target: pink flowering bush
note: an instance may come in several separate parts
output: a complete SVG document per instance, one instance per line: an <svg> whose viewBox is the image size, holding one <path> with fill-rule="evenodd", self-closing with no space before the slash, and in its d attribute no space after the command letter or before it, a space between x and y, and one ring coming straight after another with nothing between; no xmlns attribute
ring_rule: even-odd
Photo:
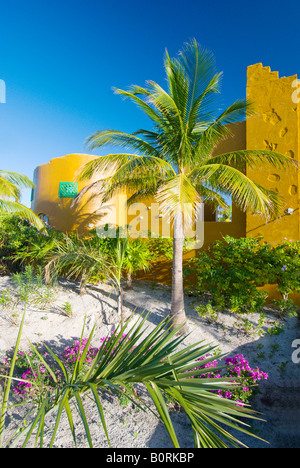
<svg viewBox="0 0 300 468"><path fill-rule="evenodd" d="M78 359L82 356L83 352L86 351L85 362L87 365L92 363L93 360L97 354L98 350L97 348L93 348L89 345L87 350L86 350L88 338L84 338L80 344L80 340L74 341L73 345L66 347L64 351L60 356L67 366L73 367Z"/></svg>
<svg viewBox="0 0 300 468"><path fill-rule="evenodd" d="M39 399L41 393L54 386L54 381L49 372L43 364L41 364L39 359L30 352L23 352L19 351L17 356L16 367L22 372L21 377L21 381L14 387L14 392L23 398ZM111 337L107 336L100 339L101 344L99 348L90 346L86 337L81 340L75 340L72 345L66 347L60 357L66 368L71 375L77 362L85 352L84 364L81 370L81 374L86 373L91 365L100 349L105 348ZM56 377L59 381L62 380L62 371L59 369L55 371ZM128 335L123 334L119 341L129 339ZM5 367L9 362L9 358L5 358L4 363L0 363ZM115 348L110 352L112 357L115 355ZM46 358L49 353L44 353L43 357Z"/></svg>
<svg viewBox="0 0 300 468"><path fill-rule="evenodd" d="M73 345L66 347L64 351L60 356L63 361L69 368L73 370L74 366L79 358L80 359L84 352L85 354L86 352L84 361L85 363L84 370L87 370L88 366L91 365L97 354L100 350L105 348L109 341L111 337L109 336L100 338L100 347L98 348L87 344L88 340L87 338L83 338L80 344L80 340L74 341ZM119 341L127 340L130 338L125 334L123 334ZM116 351L116 346L110 352L112 357L114 356Z"/></svg>
<svg viewBox="0 0 300 468"><path fill-rule="evenodd" d="M22 374L21 378L27 381L28 382L21 382L15 387L14 392L18 394L18 395L25 396L25 394L31 392L29 391L33 388L33 384L29 381L34 381L38 376L37 372L36 372L32 369L28 369ZM43 374L44 370L44 368L42 372Z"/></svg>
<svg viewBox="0 0 300 468"><path fill-rule="evenodd" d="M241 387L233 390L232 392L226 392L225 396L222 391L220 395L226 398L233 399L238 402L241 406L246 403L249 403L249 400L252 395L257 392L257 385L259 381L268 379L268 374L263 372L259 368L253 369L250 367L248 362L243 355L235 355L237 356L225 358L225 362L228 367L227 376L231 378L238 379L238 382Z"/></svg>
<svg viewBox="0 0 300 468"><path fill-rule="evenodd" d="M244 404L248 404L252 395L257 392L257 385L259 381L268 379L268 374L265 373L258 368L254 369L251 368L248 362L243 355L236 355L233 357L229 357L225 359L226 369L221 373L213 370L218 366L218 361L216 360L202 366L196 367L195 370L201 369L209 371L199 375L199 378L219 378L224 377L229 379L232 383L233 387L231 391L227 390L218 390L219 395L224 398L236 401L239 406L244 406ZM205 357L201 357L198 361L203 360L210 355L206 355Z"/></svg>
<svg viewBox="0 0 300 468"><path fill-rule="evenodd" d="M13 391L24 399L30 398L34 400L39 400L43 393L54 385L54 381L51 375L38 357L31 352L23 352L19 351L17 356L16 367L21 373L20 381L16 386ZM58 379L61 380L60 372L56 369L55 373ZM43 360L48 356L48 353L43 353ZM6 362L8 363L10 359L6 358Z"/></svg>
<svg viewBox="0 0 300 468"><path fill-rule="evenodd" d="M236 355L225 359L226 368L220 370L218 361L213 359L201 366L200 362L212 356L208 354L198 359L200 365L194 368L194 371L203 370L203 373L190 376L190 378L227 378L232 384L232 389L228 390L218 390L217 393L223 398L236 401L239 406L249 403L250 398L257 389L259 381L268 379L268 374L264 373L258 368L252 369L243 355ZM44 365L29 352L27 353L19 352L16 364L18 369L22 371L21 379L25 381L21 381L14 387L14 392L24 399L29 398L36 400L40 397L42 393L53 387L54 382L49 372ZM94 347L88 344L88 339L77 340L70 346L66 347L60 357L68 372L72 373L77 362L85 352L84 363L80 373L86 373L93 362L99 351L107 346L111 336L100 338L100 347ZM55 373L58 381L62 380L61 370L56 370ZM128 336L123 334L119 341L128 340ZM114 356L116 347L109 351L112 357ZM49 354L42 355L46 358Z"/></svg>

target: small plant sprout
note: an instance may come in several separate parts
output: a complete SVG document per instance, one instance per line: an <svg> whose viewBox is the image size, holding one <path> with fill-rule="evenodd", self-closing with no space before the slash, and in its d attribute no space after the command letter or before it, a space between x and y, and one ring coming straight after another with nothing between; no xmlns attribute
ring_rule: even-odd
<svg viewBox="0 0 300 468"><path fill-rule="evenodd" d="M204 304L198 305L200 306L195 307L195 309L200 317L202 317L206 319L208 323L213 323L217 322L219 314L212 305L212 304L210 301L209 303L205 305Z"/></svg>
<svg viewBox="0 0 300 468"><path fill-rule="evenodd" d="M65 314L66 315L69 317L71 317L73 313L72 306L70 302L66 301L61 307L61 308Z"/></svg>

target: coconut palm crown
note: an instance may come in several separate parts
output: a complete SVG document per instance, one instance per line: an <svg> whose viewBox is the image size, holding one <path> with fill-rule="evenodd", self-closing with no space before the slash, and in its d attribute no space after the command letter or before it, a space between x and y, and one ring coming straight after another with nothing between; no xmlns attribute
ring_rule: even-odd
<svg viewBox="0 0 300 468"><path fill-rule="evenodd" d="M186 219L193 223L199 203L210 201L225 208L227 195L243 210L250 210L268 218L278 215L282 206L282 200L278 194L263 187L247 177L245 173L245 165L252 166L270 165L282 169L291 162L287 157L274 152L253 150L234 151L216 156L213 151L217 144L231 134L228 125L243 120L247 114L253 113L252 105L245 99L237 100L218 116L221 73L217 72L213 54L203 48L194 40L184 46L177 57L172 59L166 51L164 62L167 85L166 90L154 81L148 81L145 88L133 84L128 91L114 88L115 93L132 100L152 121L152 130L141 129L129 134L121 131L109 130L99 131L88 138L87 143L92 150L106 145L116 146L127 151L99 157L89 162L80 170L79 179L84 180L103 173L106 169L113 170L113 176L94 184L107 200L118 190L126 187L132 195L127 202L154 195L163 214L168 216L174 223L173 248L173 270L171 314L177 326L186 321L184 304L182 266L184 231L183 212L189 207ZM187 327L182 327L180 332L187 333Z"/></svg>

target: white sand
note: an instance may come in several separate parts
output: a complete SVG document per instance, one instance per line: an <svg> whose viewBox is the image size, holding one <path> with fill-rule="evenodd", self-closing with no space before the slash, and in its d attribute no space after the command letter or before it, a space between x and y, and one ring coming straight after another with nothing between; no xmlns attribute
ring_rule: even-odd
<svg viewBox="0 0 300 468"><path fill-rule="evenodd" d="M194 309L195 298L186 296L186 309L190 331L184 342L183 346L203 340L218 345L221 351L230 355L243 354L252 367L258 367L269 375L269 380L260 384L261 394L255 397L252 408L261 412L266 422L255 422L253 427L257 434L270 443L266 444L255 439L235 434L250 447L277 448L300 448L300 364L292 363L293 341L300 338L300 328L296 318L286 319L284 332L276 336L271 336L267 333L263 337L246 335L233 328L233 324L236 319L230 314L220 315L218 324L208 324L204 319L200 319ZM87 294L80 296L74 283L63 281L55 292L55 300L47 311L36 308L28 308L20 349L25 350L28 346L28 339L34 343L45 343L58 354L80 336L85 314L86 318L85 337L96 323L96 328L93 342L96 346L100 337L105 336L117 325L119 318L116 312L116 298L113 290L101 284L98 288L89 288ZM130 404L123 408L116 400L105 399L106 416L112 448L170 448L172 444L164 427L150 412L145 413L136 409ZM149 325L154 328L169 312L171 294L170 288L158 285L154 289L151 284L136 281L132 290L125 291L124 296L125 311L127 317L135 310L135 317L144 311L150 311ZM23 310L19 307L12 313L7 309L0 309L0 353L4 353L14 347L18 331L18 324ZM85 410L91 425L91 432L95 447L107 447L107 441L95 407L89 398L85 397ZM193 448L192 432L184 414L175 412L172 416L181 447ZM55 446L65 448L74 446L66 419L62 419L56 440ZM80 446L87 447L87 442L83 426L78 418L76 431ZM64 316L61 307L67 301L71 304L73 313L71 317ZM11 279L3 276L0 280L0 291L6 288L11 288ZM264 329L270 328L276 319L267 308L267 317ZM13 418L8 421L12 426L17 423L20 417L20 410L14 409ZM49 442L54 419L49 417L49 428L45 436L45 443ZM258 314L249 316L249 320L257 323Z"/></svg>

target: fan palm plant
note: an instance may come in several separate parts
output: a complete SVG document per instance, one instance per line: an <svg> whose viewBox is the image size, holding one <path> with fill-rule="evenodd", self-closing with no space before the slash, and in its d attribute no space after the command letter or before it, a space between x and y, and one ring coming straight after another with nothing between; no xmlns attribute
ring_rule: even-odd
<svg viewBox="0 0 300 468"><path fill-rule="evenodd" d="M33 188L34 186L30 179L23 175L15 172L0 170L0 214L11 214L19 216L25 219L40 230L43 230L44 225L38 216L30 209L20 203L21 191L22 188Z"/></svg>
<svg viewBox="0 0 300 468"><path fill-rule="evenodd" d="M114 238L108 239L110 242L107 243L104 250L107 252L108 266L106 272L107 277L113 285L117 292L117 308L122 324L124 319L123 300L123 288L121 283L126 259L127 250L129 242L128 238L121 238L118 236Z"/></svg>
<svg viewBox="0 0 300 468"><path fill-rule="evenodd" d="M138 270L147 270L150 266L150 251L146 245L141 246L139 240L133 240L120 237L118 231L118 236L114 238L99 239L91 238L90 240L72 239L68 236L64 234L62 240L54 239L46 253L45 279L47 283L52 282L59 274L68 278L80 280L80 294L83 294L87 283L96 277L110 282L116 290L118 295L117 304L118 313L123 323L123 294L122 279L125 272L127 276L127 284L131 285L131 278L133 273Z"/></svg>
<svg viewBox="0 0 300 468"><path fill-rule="evenodd" d="M172 298L170 314L174 325L186 323L184 303L182 265L183 261L183 245L186 228L194 221L200 203L210 201L222 207L227 207L226 199L228 195L243 210L249 209L266 217L275 216L280 212L281 200L278 194L265 188L251 180L245 175L244 170L246 164L251 167L269 164L278 168L285 168L289 161L287 157L274 152L253 150L235 151L215 156L213 150L219 142L230 135L229 124L242 120L248 113L252 113L252 105L245 99L238 100L217 116L218 106L217 97L219 93L221 74L217 73L213 54L200 47L195 40L185 46L177 58L171 59L166 51L164 64L167 81L167 89L152 81L147 82L147 87L133 86L127 91L115 89L116 93L126 98L130 98L150 119L153 125L151 130L142 129L130 134L121 131L109 130L99 131L88 138L87 143L92 149L107 145L125 148L131 152L112 154L99 157L88 163L80 170L79 179L83 180L92 178L96 174L103 174L108 169L115 171L113 176L98 182L98 190L107 200L118 190L126 187L132 194L127 203L142 197L154 196L164 214L168 216L173 223L173 241ZM181 328L182 333L187 333L187 325ZM97 188L97 182L92 185Z"/></svg>
<svg viewBox="0 0 300 468"><path fill-rule="evenodd" d="M110 239L106 239L108 241L108 259L110 266L108 270L108 276L110 280L115 287L118 293L118 312L121 317L121 321L123 324L123 289L121 281L125 272L127 279L126 285L130 289L132 285L132 277L133 273L139 270L147 271L150 267L150 252L146 244L139 240L134 240L127 238L120 237L119 230L117 237Z"/></svg>
<svg viewBox="0 0 300 468"><path fill-rule="evenodd" d="M109 270L109 265L105 255L100 250L93 247L79 238L73 239L64 233L61 239L54 240L53 249L47 252L47 262L45 266L45 277L46 283L52 282L59 276L65 276L66 278L80 281L80 294L83 294L87 283L92 277L101 275L102 274L105 279Z"/></svg>

